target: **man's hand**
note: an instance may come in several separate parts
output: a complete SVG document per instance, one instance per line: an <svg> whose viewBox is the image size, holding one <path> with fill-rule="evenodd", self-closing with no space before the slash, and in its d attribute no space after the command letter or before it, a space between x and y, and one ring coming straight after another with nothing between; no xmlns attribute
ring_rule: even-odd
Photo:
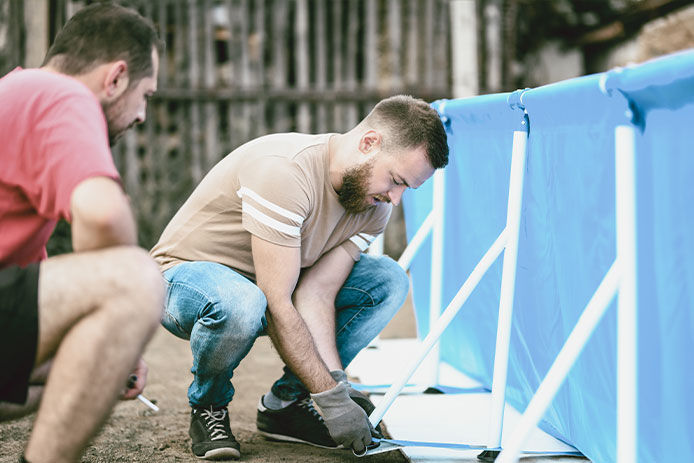
<svg viewBox="0 0 694 463"><path fill-rule="evenodd" d="M350 398L347 383L339 382L336 387L320 393L311 394L312 398L322 411L325 423L331 436L335 442L353 450L357 454L363 454L372 440L372 428L367 416L360 406Z"/></svg>
<svg viewBox="0 0 694 463"><path fill-rule="evenodd" d="M148 367L142 358L140 358L134 370L130 376L134 376L137 378L132 385L130 384L126 384L126 388L121 397L121 400L130 400L134 399L143 392L146 382Z"/></svg>
<svg viewBox="0 0 694 463"><path fill-rule="evenodd" d="M352 387L349 382L346 373L342 370L332 370L330 373L334 380L339 383L343 382L347 384L349 397L363 409L369 417L376 407L366 395ZM380 423L374 433L374 437L382 438L383 436Z"/></svg>
<svg viewBox="0 0 694 463"><path fill-rule="evenodd" d="M351 387L346 374L344 370L331 370L330 373L333 379L338 383L343 382L347 385L349 397L353 400L364 410L367 415L371 414L375 408L375 407L368 397L364 394Z"/></svg>

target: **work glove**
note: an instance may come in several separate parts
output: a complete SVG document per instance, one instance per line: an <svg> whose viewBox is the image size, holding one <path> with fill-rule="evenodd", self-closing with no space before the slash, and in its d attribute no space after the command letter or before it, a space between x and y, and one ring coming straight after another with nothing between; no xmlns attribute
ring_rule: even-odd
<svg viewBox="0 0 694 463"><path fill-rule="evenodd" d="M361 392L353 388L348 381L346 373L342 370L331 370L330 373L333 378L336 382L343 382L347 384L350 398L362 408L369 417L376 407L367 396ZM382 438L383 436L383 432L379 423L376 430L372 429L373 433L373 437Z"/></svg>
<svg viewBox="0 0 694 463"><path fill-rule="evenodd" d="M347 384L339 381L336 387L320 393L311 394L311 398L321 409L325 423L331 436L336 443L352 450L359 455L363 454L372 440L372 428L366 414L359 405L350 398Z"/></svg>

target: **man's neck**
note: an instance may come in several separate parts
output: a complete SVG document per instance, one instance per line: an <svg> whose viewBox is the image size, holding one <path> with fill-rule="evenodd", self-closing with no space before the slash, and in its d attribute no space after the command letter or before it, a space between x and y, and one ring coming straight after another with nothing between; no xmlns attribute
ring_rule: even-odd
<svg viewBox="0 0 694 463"><path fill-rule="evenodd" d="M49 64L39 67L40 70L70 77L82 83L99 98L100 94L99 76L98 67L86 73L79 75L72 75L64 73L57 68Z"/></svg>
<svg viewBox="0 0 694 463"><path fill-rule="evenodd" d="M330 137L328 141L328 152L329 172L331 184L334 190L338 193L342 185L342 176L345 169L345 154L343 151L346 139L348 134L335 134Z"/></svg>

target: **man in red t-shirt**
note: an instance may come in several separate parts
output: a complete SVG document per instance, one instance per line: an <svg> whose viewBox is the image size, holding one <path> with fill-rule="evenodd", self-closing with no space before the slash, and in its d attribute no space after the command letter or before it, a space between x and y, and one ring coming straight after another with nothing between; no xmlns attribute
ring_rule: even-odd
<svg viewBox="0 0 694 463"><path fill-rule="evenodd" d="M139 357L160 320L163 303L163 286L159 270L147 253L137 247L135 222L108 147L127 129L145 119L146 98L156 90L160 42L151 23L133 11L116 5L99 3L78 11L59 34L40 69L16 69L0 79L0 300L0 418L14 418L40 407L22 462L73 462L79 459L87 443L107 417L118 398L133 399L143 390L148 369ZM70 221L74 253L46 259L45 245L59 219ZM125 386L131 373L138 375L134 386Z"/></svg>

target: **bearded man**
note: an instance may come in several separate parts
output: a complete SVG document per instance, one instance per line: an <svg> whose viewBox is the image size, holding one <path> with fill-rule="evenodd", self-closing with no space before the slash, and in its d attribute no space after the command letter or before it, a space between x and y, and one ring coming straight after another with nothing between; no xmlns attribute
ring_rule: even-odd
<svg viewBox="0 0 694 463"><path fill-rule="evenodd" d="M448 153L445 130L435 110L421 100L406 96L394 96L381 101L355 128L343 134L273 134L253 140L233 151L212 169L173 218L151 253L160 265L168 285L163 325L174 335L191 341L194 379L187 392L191 411L190 432L193 454L202 459L238 458L241 450L230 429L227 407L233 396L232 374L258 337L267 332L285 364L284 374L260 400L257 415L258 432L272 439L300 442L331 448L341 446L361 453L371 441L372 432L367 415L374 405L350 387L343 369L384 327L401 306L409 289L408 276L391 258L363 254L375 237L383 232L394 204L398 204L405 189L421 186L437 169L447 165ZM313 407L312 400L320 407L323 417Z"/></svg>
<svg viewBox="0 0 694 463"><path fill-rule="evenodd" d="M0 80L0 296L0 420L17 417L39 408L22 462L78 462L90 438L97 433L118 398L133 399L144 389L147 367L139 357L159 323L163 306L164 286L156 265L147 252L137 247L137 235L133 215L111 155L110 146L129 126L144 121L147 99L156 89L160 43L152 23L135 12L111 3L98 3L78 11L58 34L40 69L15 69ZM73 253L47 258L46 244L60 218L71 223ZM130 386L125 387L132 372L139 378Z"/></svg>

